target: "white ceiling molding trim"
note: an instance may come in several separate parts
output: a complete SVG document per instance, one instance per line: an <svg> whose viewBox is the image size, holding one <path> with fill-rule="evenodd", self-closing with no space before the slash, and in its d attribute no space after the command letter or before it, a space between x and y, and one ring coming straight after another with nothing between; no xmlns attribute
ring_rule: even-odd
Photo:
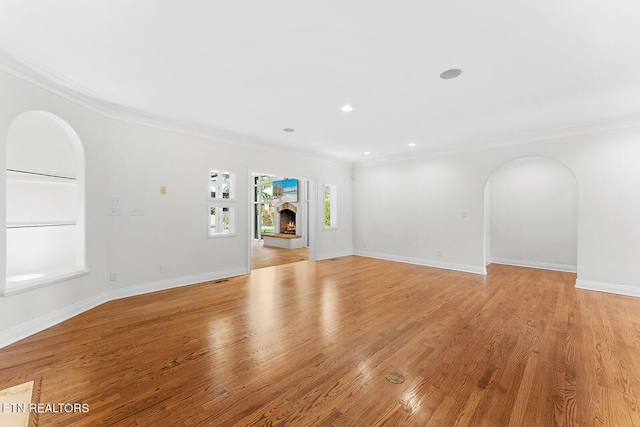
<svg viewBox="0 0 640 427"><path fill-rule="evenodd" d="M203 126L128 108L102 100L97 94L27 57L0 45L0 69L14 76L108 118L218 141L223 143L236 144L300 158L311 159L325 163L355 166L364 166L368 164L389 162L417 158L519 144L636 126L640 126L640 113L620 116L596 121L497 139L469 141L448 149L444 147L418 150L390 155L381 160L354 162L341 162L319 151L312 153L297 153L273 140L262 139Z"/></svg>
<svg viewBox="0 0 640 427"><path fill-rule="evenodd" d="M440 148L412 152L388 157L385 161L397 161L435 156L456 153L480 150L554 139L627 128L640 126L640 114L632 114L599 121L554 129L493 140L479 141L472 141L467 144L450 149ZM363 164L361 165L354 165L354 167L363 166L367 166Z"/></svg>
<svg viewBox="0 0 640 427"><path fill-rule="evenodd" d="M107 118L124 121L132 123L213 140L220 142L245 146L255 148L299 158L311 159L325 163L344 165L351 164L338 162L328 157L326 158L307 156L291 152L290 148L284 147L278 148L276 142L223 131L193 124L132 109L101 100L89 90L60 75L25 56L14 52L10 53L5 47L0 46L0 69L18 78L90 110Z"/></svg>

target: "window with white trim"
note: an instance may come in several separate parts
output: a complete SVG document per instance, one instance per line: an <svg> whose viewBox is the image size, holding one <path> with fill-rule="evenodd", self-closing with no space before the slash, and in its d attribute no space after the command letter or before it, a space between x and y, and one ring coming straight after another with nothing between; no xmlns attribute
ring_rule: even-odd
<svg viewBox="0 0 640 427"><path fill-rule="evenodd" d="M236 182L236 173L219 169L209 169L209 198L210 202L208 206L208 237L215 237L234 236L236 231L235 227L236 217L236 210L235 206L236 196L235 192Z"/></svg>
<svg viewBox="0 0 640 427"><path fill-rule="evenodd" d="M324 187L324 229L333 229L337 228L337 185L325 184Z"/></svg>
<svg viewBox="0 0 640 427"><path fill-rule="evenodd" d="M275 220L276 214L273 196L273 189L272 182L278 178L271 175L260 174L258 175L253 175L254 192L253 201L254 205L253 232L254 239L262 240L262 233L275 233Z"/></svg>
<svg viewBox="0 0 640 427"><path fill-rule="evenodd" d="M227 200L235 200L236 197L235 192L235 173L232 172L210 169L209 187L210 191L209 196L210 200L226 199Z"/></svg>
<svg viewBox="0 0 640 427"><path fill-rule="evenodd" d="M209 222L209 237L226 236L235 234L235 208L227 206L210 205L209 208L210 217Z"/></svg>

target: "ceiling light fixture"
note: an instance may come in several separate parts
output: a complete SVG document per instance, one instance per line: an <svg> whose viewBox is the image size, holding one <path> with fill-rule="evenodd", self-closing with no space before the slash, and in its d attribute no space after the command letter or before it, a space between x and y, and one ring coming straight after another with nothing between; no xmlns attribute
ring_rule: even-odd
<svg viewBox="0 0 640 427"><path fill-rule="evenodd" d="M346 112L351 112L353 109L352 105L346 104L345 105L341 107L341 111Z"/></svg>
<svg viewBox="0 0 640 427"><path fill-rule="evenodd" d="M367 151L363 153L366 155L369 155L371 153Z"/></svg>
<svg viewBox="0 0 640 427"><path fill-rule="evenodd" d="M283 131L285 132L292 133L290 132L295 132L295 129L293 128L284 128Z"/></svg>
<svg viewBox="0 0 640 427"><path fill-rule="evenodd" d="M418 144L414 143L409 143L408 145L411 147L414 147Z"/></svg>
<svg viewBox="0 0 640 427"><path fill-rule="evenodd" d="M462 72L462 71L463 70L454 68L445 71L440 74L440 78L443 79L447 80L449 79L453 79L459 76Z"/></svg>

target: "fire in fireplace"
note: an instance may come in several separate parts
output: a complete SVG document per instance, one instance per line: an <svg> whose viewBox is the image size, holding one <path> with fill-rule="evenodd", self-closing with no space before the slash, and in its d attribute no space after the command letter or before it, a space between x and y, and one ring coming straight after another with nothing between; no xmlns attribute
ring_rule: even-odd
<svg viewBox="0 0 640 427"><path fill-rule="evenodd" d="M278 206L277 211L279 213L280 221L280 234L289 234L296 235L296 214L297 210L296 206L290 203L286 203Z"/></svg>

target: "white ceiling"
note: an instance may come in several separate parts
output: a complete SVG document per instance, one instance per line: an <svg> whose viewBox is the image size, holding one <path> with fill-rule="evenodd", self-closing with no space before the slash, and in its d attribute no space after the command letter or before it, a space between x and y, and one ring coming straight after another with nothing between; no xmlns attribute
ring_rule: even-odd
<svg viewBox="0 0 640 427"><path fill-rule="evenodd" d="M393 0L274 0L270 1L212 0L0 0L0 61L5 69L114 116L260 147L349 164L359 164L504 144L640 123L640 0L538 0L526 2L507 0ZM458 79L441 80L439 74L450 67L464 70ZM346 102L355 108L348 114L339 110ZM291 134L282 131L288 127L297 129Z"/></svg>

